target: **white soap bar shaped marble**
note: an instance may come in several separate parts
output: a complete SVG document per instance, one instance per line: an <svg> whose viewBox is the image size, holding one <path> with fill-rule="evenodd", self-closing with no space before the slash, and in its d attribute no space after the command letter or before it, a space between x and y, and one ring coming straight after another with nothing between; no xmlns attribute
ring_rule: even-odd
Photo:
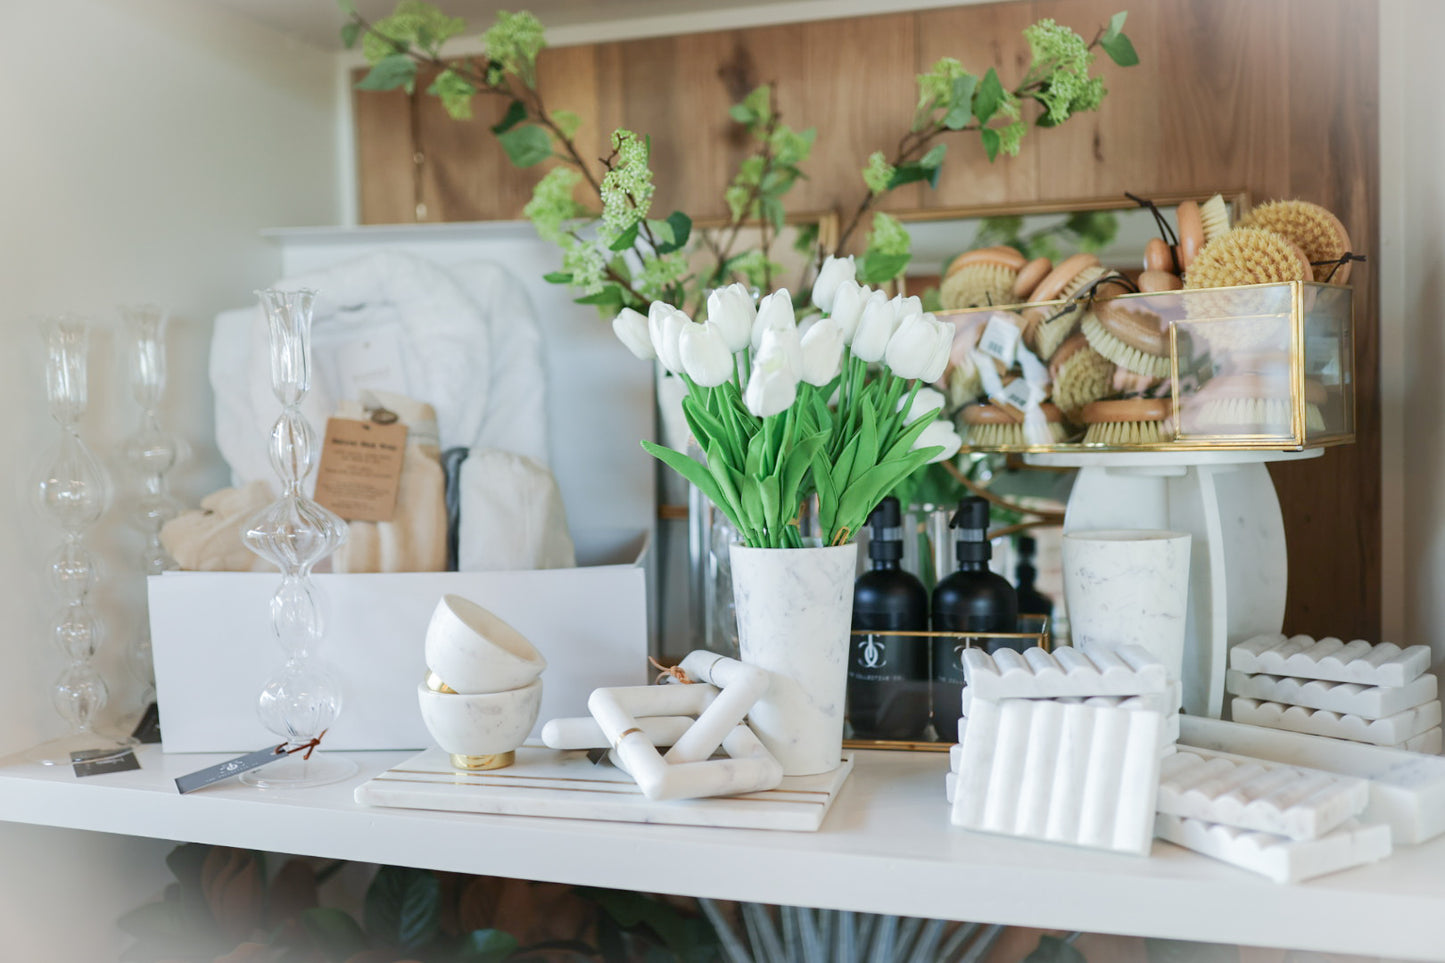
<svg viewBox="0 0 1445 963"><path fill-rule="evenodd" d="M550 720L542 727L541 738L546 747L561 750L585 750L610 748L610 742L592 717L559 718ZM690 716L653 716L636 718L637 725L656 747L670 746L693 725L695 719Z"/></svg>
<svg viewBox="0 0 1445 963"><path fill-rule="evenodd" d="M1149 851L1160 762L1159 745L1162 717L1157 711L1066 704L1046 699L1011 699L1000 702L975 699L965 734L952 813L952 824L969 829L1143 855Z"/></svg>
<svg viewBox="0 0 1445 963"><path fill-rule="evenodd" d="M1442 729L1439 725L1400 744L1395 748L1431 755L1439 755L1445 746L1445 737L1442 737Z"/></svg>
<svg viewBox="0 0 1445 963"><path fill-rule="evenodd" d="M955 798L957 774L951 771L945 774L945 792L947 801L950 805L954 803Z"/></svg>
<svg viewBox="0 0 1445 963"><path fill-rule="evenodd" d="M1336 638L1314 639L1306 634L1291 637L1275 634L1258 636L1230 648L1229 667L1244 672L1382 686L1402 686L1419 677L1429 668L1431 657L1429 646L1417 645L1402 649L1391 642L1374 644L1358 639L1347 644Z"/></svg>
<svg viewBox="0 0 1445 963"><path fill-rule="evenodd" d="M1062 704L1082 704L1091 706L1162 711L1164 721L1160 742L1161 747L1170 751L1180 736L1179 683L1171 682L1173 694L1128 697L1116 696L1103 696L1084 698L1064 698L1053 700ZM959 742L952 746L950 752L950 768L957 772L971 701L971 689L965 688L963 694L963 714L958 721L957 727Z"/></svg>
<svg viewBox="0 0 1445 963"><path fill-rule="evenodd" d="M992 699L1115 696L1139 695L1163 692L1166 687L1166 668L1140 646L1123 646L1115 650L1099 649L1087 654L1081 649L1063 645L1051 652L1037 646L1021 652L1003 648L991 655L979 648L964 649L963 666L968 685L978 698Z"/></svg>
<svg viewBox="0 0 1445 963"><path fill-rule="evenodd" d="M1383 824L1363 824L1352 819L1322 838L1305 841L1161 813L1156 817L1155 832L1159 838L1229 864L1258 873L1278 883L1293 883L1387 858L1392 852L1390 828Z"/></svg>
<svg viewBox="0 0 1445 963"><path fill-rule="evenodd" d="M1364 810L1370 798L1366 781L1264 761L1248 761L1188 747L1166 758L1162 763L1156 808L1159 812L1299 839L1317 839Z"/></svg>
<svg viewBox="0 0 1445 963"><path fill-rule="evenodd" d="M1248 698L1354 715L1370 720L1379 719L1424 704L1438 697L1437 677L1428 672L1402 686L1366 686L1362 684L1247 673L1231 668L1226 674L1226 690L1231 694Z"/></svg>
<svg viewBox="0 0 1445 963"><path fill-rule="evenodd" d="M1231 713L1234 721L1246 724L1287 730L1382 746L1395 746L1440 724L1442 720L1441 704L1438 700L1377 720L1371 720L1352 715L1237 697L1231 702Z"/></svg>
<svg viewBox="0 0 1445 963"><path fill-rule="evenodd" d="M701 761L707 759L722 745L729 734L745 717L756 701L768 690L771 676L767 671L715 653L699 650L688 654L678 666L693 682L711 683L719 688L719 694L698 717L693 726L675 741L664 757L669 764Z"/></svg>
<svg viewBox="0 0 1445 963"><path fill-rule="evenodd" d="M1445 758L1267 728L1186 715L1181 721L1181 741L1189 746L1237 754L1369 780L1370 802L1362 817L1365 821L1387 823L1397 844L1417 844L1445 832Z"/></svg>

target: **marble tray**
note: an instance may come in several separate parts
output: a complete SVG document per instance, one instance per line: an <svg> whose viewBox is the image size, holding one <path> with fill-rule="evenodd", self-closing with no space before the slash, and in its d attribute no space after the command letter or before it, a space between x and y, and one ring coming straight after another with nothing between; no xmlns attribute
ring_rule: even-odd
<svg viewBox="0 0 1445 963"><path fill-rule="evenodd" d="M432 748L367 781L354 791L357 803L365 805L490 814L534 816L728 828L817 831L853 767L853 755L845 754L842 766L827 773L803 777L785 777L777 789L740 795L676 801L649 802L629 775L607 764L592 765L585 751L562 751L539 747L519 748L515 765L501 770L468 772L453 769L445 752Z"/></svg>

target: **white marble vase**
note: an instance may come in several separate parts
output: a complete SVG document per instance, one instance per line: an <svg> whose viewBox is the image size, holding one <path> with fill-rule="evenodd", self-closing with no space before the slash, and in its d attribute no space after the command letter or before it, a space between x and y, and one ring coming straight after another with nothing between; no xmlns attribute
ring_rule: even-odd
<svg viewBox="0 0 1445 963"><path fill-rule="evenodd" d="M1065 532L1063 539L1063 579L1072 643L1086 651L1092 648L1115 649L1125 645L1140 645L1163 663L1170 679L1180 680L1183 673L1189 579L1191 537L1188 533L1154 530L1093 530Z"/></svg>
<svg viewBox="0 0 1445 963"><path fill-rule="evenodd" d="M781 764L785 776L811 775L828 771L840 765L846 689L848 645L857 553L856 544L821 548L782 549L752 548L733 543L730 553L742 661L773 673L769 688L748 713L751 725L763 744Z"/></svg>

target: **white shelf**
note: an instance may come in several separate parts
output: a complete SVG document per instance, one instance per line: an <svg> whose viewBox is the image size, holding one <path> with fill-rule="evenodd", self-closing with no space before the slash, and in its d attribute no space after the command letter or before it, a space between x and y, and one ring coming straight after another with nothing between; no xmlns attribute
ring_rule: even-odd
<svg viewBox="0 0 1445 963"><path fill-rule="evenodd" d="M227 782L182 798L174 790L173 777L220 760L220 756L170 755L148 746L141 754L143 770L82 779L31 763L0 767L0 820L419 867L674 894L1021 925L1421 959L1440 959L1439 919L1445 915L1445 836L1419 847L1401 847L1391 860L1295 886L1282 886L1158 841L1149 860L968 833L949 826L943 786L949 756L939 753L859 752L857 767L819 833L706 829L366 808L352 802L354 786L407 757L408 753L356 753L362 773L350 782L306 791L268 793Z"/></svg>

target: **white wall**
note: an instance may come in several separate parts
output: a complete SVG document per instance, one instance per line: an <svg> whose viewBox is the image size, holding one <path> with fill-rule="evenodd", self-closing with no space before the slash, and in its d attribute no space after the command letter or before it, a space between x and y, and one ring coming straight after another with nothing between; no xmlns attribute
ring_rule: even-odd
<svg viewBox="0 0 1445 963"><path fill-rule="evenodd" d="M38 3L3 3L7 51L0 59L0 346L0 460L11 480L0 494L0 755L59 733L48 691L62 664L45 639L53 605L41 569L57 538L29 507L28 484L55 432L44 405L40 340L33 317L63 310L85 312L105 325L92 350L91 402L83 437L108 461L136 420L109 331L117 302L154 300L173 309L170 394L163 420L194 444L193 460L173 475L175 491L190 502L225 480L212 445L206 370L209 318L277 276L279 253L256 235L261 227L335 222L338 215L334 68L330 56L195 0L48 0ZM159 894L166 843L0 825L0 958L64 962L115 959L120 939L112 924L120 913ZM121 679L120 644L139 613L140 583L132 562L139 538L113 519L94 534L109 580L99 599L110 634L102 660L108 678ZM136 686L127 679L113 691L113 702L126 712L135 708Z"/></svg>
<svg viewBox="0 0 1445 963"><path fill-rule="evenodd" d="M1445 487L1445 428L1439 415L1445 410L1445 199L1445 115L1429 84L1421 82L1418 66L1438 56L1431 39L1445 31L1445 5L1435 0L1383 0L1381 7L1381 247L1374 259L1381 274L1381 340L1384 638L1433 644L1437 666L1445 657Z"/></svg>

